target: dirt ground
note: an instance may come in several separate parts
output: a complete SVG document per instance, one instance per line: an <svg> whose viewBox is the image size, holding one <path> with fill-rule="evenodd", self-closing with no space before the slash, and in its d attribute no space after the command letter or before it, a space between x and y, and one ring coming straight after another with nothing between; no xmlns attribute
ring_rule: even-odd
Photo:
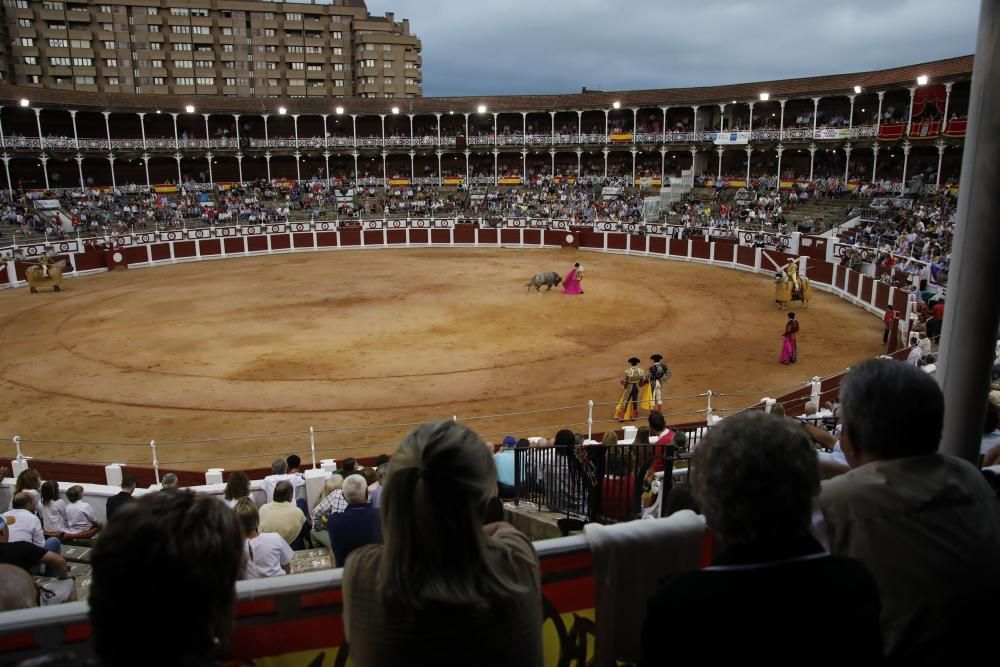
<svg viewBox="0 0 1000 667"><path fill-rule="evenodd" d="M308 461L310 426L322 459L391 452L413 422L457 416L492 441L506 434L551 436L563 425L586 433L587 401L594 400L594 431L609 429L627 357L663 354L674 375L664 390L668 398L713 391L746 395L713 400L713 408L739 407L807 381L812 375L828 375L881 351L881 322L875 317L822 292L800 315L800 363L786 367L777 362L786 315L775 308L772 283L764 276L696 264L568 250L378 249L233 259L118 272L65 281L63 293L29 294L27 289L0 291L0 437L22 436L25 455L87 462L151 464L150 440L156 439L160 464L190 469L255 467L296 450ZM526 292L526 282L538 270L565 274L576 260L585 264L584 296ZM668 423L697 420L705 398L667 400ZM477 417L563 408L567 409L483 419ZM3 456L13 455L13 444L0 445Z"/></svg>

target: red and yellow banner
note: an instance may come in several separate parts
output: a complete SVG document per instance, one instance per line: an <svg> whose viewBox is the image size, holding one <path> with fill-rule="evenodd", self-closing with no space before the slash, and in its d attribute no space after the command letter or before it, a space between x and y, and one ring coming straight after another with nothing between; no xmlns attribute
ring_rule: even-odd
<svg viewBox="0 0 1000 667"><path fill-rule="evenodd" d="M633 138L633 133L629 132L630 133L610 133L610 141L614 143L623 142L632 142Z"/></svg>
<svg viewBox="0 0 1000 667"><path fill-rule="evenodd" d="M442 180L442 184L445 186L457 186L461 185L464 181L464 177L444 177Z"/></svg>
<svg viewBox="0 0 1000 667"><path fill-rule="evenodd" d="M498 179L498 185L505 185L509 186L521 184L521 177L503 177Z"/></svg>
<svg viewBox="0 0 1000 667"><path fill-rule="evenodd" d="M395 187L401 187L410 185L410 178L389 178L389 185Z"/></svg>

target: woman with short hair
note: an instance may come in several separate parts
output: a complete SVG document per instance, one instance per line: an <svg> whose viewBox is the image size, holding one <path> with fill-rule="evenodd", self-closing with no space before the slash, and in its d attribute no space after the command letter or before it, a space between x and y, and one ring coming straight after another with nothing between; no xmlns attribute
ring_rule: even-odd
<svg viewBox="0 0 1000 667"><path fill-rule="evenodd" d="M232 473L227 481L226 487L224 493L224 501L229 507L234 508L238 501L241 499L250 497L250 480L244 471L237 471Z"/></svg>
<svg viewBox="0 0 1000 667"><path fill-rule="evenodd" d="M290 573L290 563L293 553L287 542L278 533L259 533L259 513L255 504L247 497L238 500L233 508L239 521L244 537L244 550L246 558L245 578L249 579L284 575Z"/></svg>
<svg viewBox="0 0 1000 667"><path fill-rule="evenodd" d="M383 488L381 510L384 544L364 546L352 552L346 563L343 579L345 631L351 647L351 657L359 667L407 664L457 664L538 666L542 664L540 571L536 554L528 538L505 522L483 525L483 518L497 487L495 464L481 439L467 427L449 420L427 423L408 434L392 458Z"/></svg>

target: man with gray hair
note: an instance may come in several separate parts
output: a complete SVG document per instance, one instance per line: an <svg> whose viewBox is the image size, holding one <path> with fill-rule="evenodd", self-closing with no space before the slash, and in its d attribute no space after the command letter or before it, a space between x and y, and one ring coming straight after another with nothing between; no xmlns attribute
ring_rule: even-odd
<svg viewBox="0 0 1000 667"><path fill-rule="evenodd" d="M937 451L943 428L944 396L934 379L914 366L890 359L872 359L853 367L840 384L842 432L840 440L850 471L824 482L818 502L822 515L816 526L833 553L862 560L874 576L881 595L883 640L888 659L899 664L974 664L980 644L1000 623L1000 508L996 495L978 470L966 461Z"/></svg>
<svg viewBox="0 0 1000 667"><path fill-rule="evenodd" d="M807 434L794 423L775 415L754 411L728 417L712 428L696 450L691 475L694 496L721 548L708 569L666 578L650 598L642 635L642 664L662 664L664 651L663 634L676 626L678 612L693 618L711 618L713 622L686 627L684 641L670 647L670 658L680 664L695 663L704 656L705 645L712 645L712 661L727 665L749 655L766 655L772 664L798 664L806 655L823 664L875 663L881 661L878 593L871 576L857 560L828 555L810 534L812 503L820 488L816 456ZM829 628L851 628L829 642ZM781 641L773 641L773 628L780 628ZM725 628L726 641L719 642L719 628ZM822 657L815 652L822 645Z"/></svg>
<svg viewBox="0 0 1000 667"><path fill-rule="evenodd" d="M178 478L176 474L172 473L168 473L161 479L161 490L170 490L178 488Z"/></svg>
<svg viewBox="0 0 1000 667"><path fill-rule="evenodd" d="M265 502L270 502L273 498L276 485L280 482L285 481L290 482L293 488L293 497L296 489L305 485L305 481L302 475L297 473L293 474L288 474L288 464L286 459L277 459L272 463L271 470L271 475L266 476L263 481L263 488L265 495Z"/></svg>
<svg viewBox="0 0 1000 667"><path fill-rule="evenodd" d="M337 567L343 567L349 554L355 549L370 544L382 544L381 524L378 510L367 500L367 483L362 475L354 474L347 477L343 482L342 491L348 503L347 508L342 512L330 515L328 522L328 529Z"/></svg>

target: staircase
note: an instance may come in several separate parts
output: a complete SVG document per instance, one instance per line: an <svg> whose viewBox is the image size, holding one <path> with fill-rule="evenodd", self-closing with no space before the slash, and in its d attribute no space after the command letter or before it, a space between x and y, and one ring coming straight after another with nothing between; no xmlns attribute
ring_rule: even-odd
<svg viewBox="0 0 1000 667"><path fill-rule="evenodd" d="M811 230L803 228L803 232L820 233L844 222L847 218L847 213L849 209L857 205L857 201L848 199L836 199L818 198L809 200L803 204L797 204L791 211L784 213L785 220L792 230L798 230L807 218L812 219L814 223Z"/></svg>

